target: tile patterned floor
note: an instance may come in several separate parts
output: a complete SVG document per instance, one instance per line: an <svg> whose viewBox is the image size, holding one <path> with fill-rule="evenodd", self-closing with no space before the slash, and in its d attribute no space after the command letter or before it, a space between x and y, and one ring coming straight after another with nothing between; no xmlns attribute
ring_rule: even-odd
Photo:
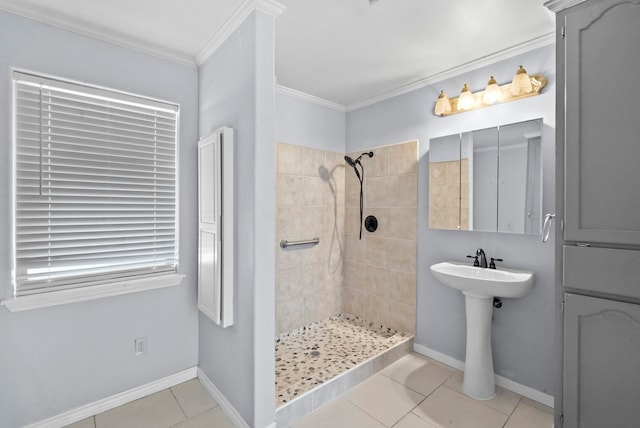
<svg viewBox="0 0 640 428"><path fill-rule="evenodd" d="M219 406L204 389L197 379L189 381L83 420L66 427L69 428L206 428L233 428L232 424L223 413Z"/></svg>
<svg viewBox="0 0 640 428"><path fill-rule="evenodd" d="M471 399L462 393L462 372L412 352L292 425L293 428L386 428L553 428L553 414L552 409L499 387L496 397L485 402ZM232 424L196 379L187 382L70 425L66 428L233 428Z"/></svg>
<svg viewBox="0 0 640 428"><path fill-rule="evenodd" d="M279 336L276 341L276 406L280 406L334 377L354 367L360 363L390 348L412 335L364 322L359 318L347 315L338 315Z"/></svg>
<svg viewBox="0 0 640 428"><path fill-rule="evenodd" d="M411 353L292 425L293 428L319 428L326 427L375 428L380 427L413 428L553 428L553 413L552 409L507 390L498 387L496 397L486 401L473 400L462 393L463 372L417 354Z"/></svg>

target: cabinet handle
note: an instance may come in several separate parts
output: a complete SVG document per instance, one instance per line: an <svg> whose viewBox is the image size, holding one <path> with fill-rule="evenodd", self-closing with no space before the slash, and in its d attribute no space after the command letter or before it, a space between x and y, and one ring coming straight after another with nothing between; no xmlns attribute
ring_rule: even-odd
<svg viewBox="0 0 640 428"><path fill-rule="evenodd" d="M551 227L551 223L554 218L555 218L555 214L546 214L545 217L542 230L542 242L545 243L548 241L549 236Z"/></svg>

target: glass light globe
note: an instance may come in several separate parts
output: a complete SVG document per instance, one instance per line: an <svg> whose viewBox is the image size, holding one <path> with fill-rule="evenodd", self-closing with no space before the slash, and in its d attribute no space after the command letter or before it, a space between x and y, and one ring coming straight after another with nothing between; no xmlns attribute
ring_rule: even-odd
<svg viewBox="0 0 640 428"><path fill-rule="evenodd" d="M436 103L435 108L435 115L442 116L447 113L451 113L451 106L449 98L443 90L441 90Z"/></svg>
<svg viewBox="0 0 640 428"><path fill-rule="evenodd" d="M516 73L512 82L511 93L515 96L527 94L531 92L533 88L532 87L531 80L525 69L521 65Z"/></svg>
<svg viewBox="0 0 640 428"><path fill-rule="evenodd" d="M495 76L491 76L489 80L486 88L483 95L483 103L486 105L490 105L501 100L502 96L502 92L494 77Z"/></svg>
<svg viewBox="0 0 640 428"><path fill-rule="evenodd" d="M475 103L475 99L471 91L469 86L465 83L459 97L457 106L459 110L467 110L473 107Z"/></svg>

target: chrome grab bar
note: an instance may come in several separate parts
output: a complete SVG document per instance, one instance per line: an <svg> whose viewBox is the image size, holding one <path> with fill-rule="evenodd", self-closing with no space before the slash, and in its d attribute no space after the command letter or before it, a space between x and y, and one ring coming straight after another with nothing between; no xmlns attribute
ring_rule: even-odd
<svg viewBox="0 0 640 428"><path fill-rule="evenodd" d="M555 214L546 214L543 225L542 234L542 242L545 243L547 242L549 237L551 226L551 220L555 218Z"/></svg>
<svg viewBox="0 0 640 428"><path fill-rule="evenodd" d="M294 241L282 240L280 242L280 247L284 249L290 246L294 246L301 245L311 244L315 245L318 244L320 239L318 237L314 237L316 238L305 240Z"/></svg>

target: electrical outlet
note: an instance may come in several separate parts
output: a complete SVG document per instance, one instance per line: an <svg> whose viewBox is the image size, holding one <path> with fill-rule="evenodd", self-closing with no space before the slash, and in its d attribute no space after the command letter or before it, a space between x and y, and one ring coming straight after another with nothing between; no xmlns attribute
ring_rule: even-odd
<svg viewBox="0 0 640 428"><path fill-rule="evenodd" d="M135 355L141 355L146 353L147 351L147 337L141 337L135 339L134 344Z"/></svg>

